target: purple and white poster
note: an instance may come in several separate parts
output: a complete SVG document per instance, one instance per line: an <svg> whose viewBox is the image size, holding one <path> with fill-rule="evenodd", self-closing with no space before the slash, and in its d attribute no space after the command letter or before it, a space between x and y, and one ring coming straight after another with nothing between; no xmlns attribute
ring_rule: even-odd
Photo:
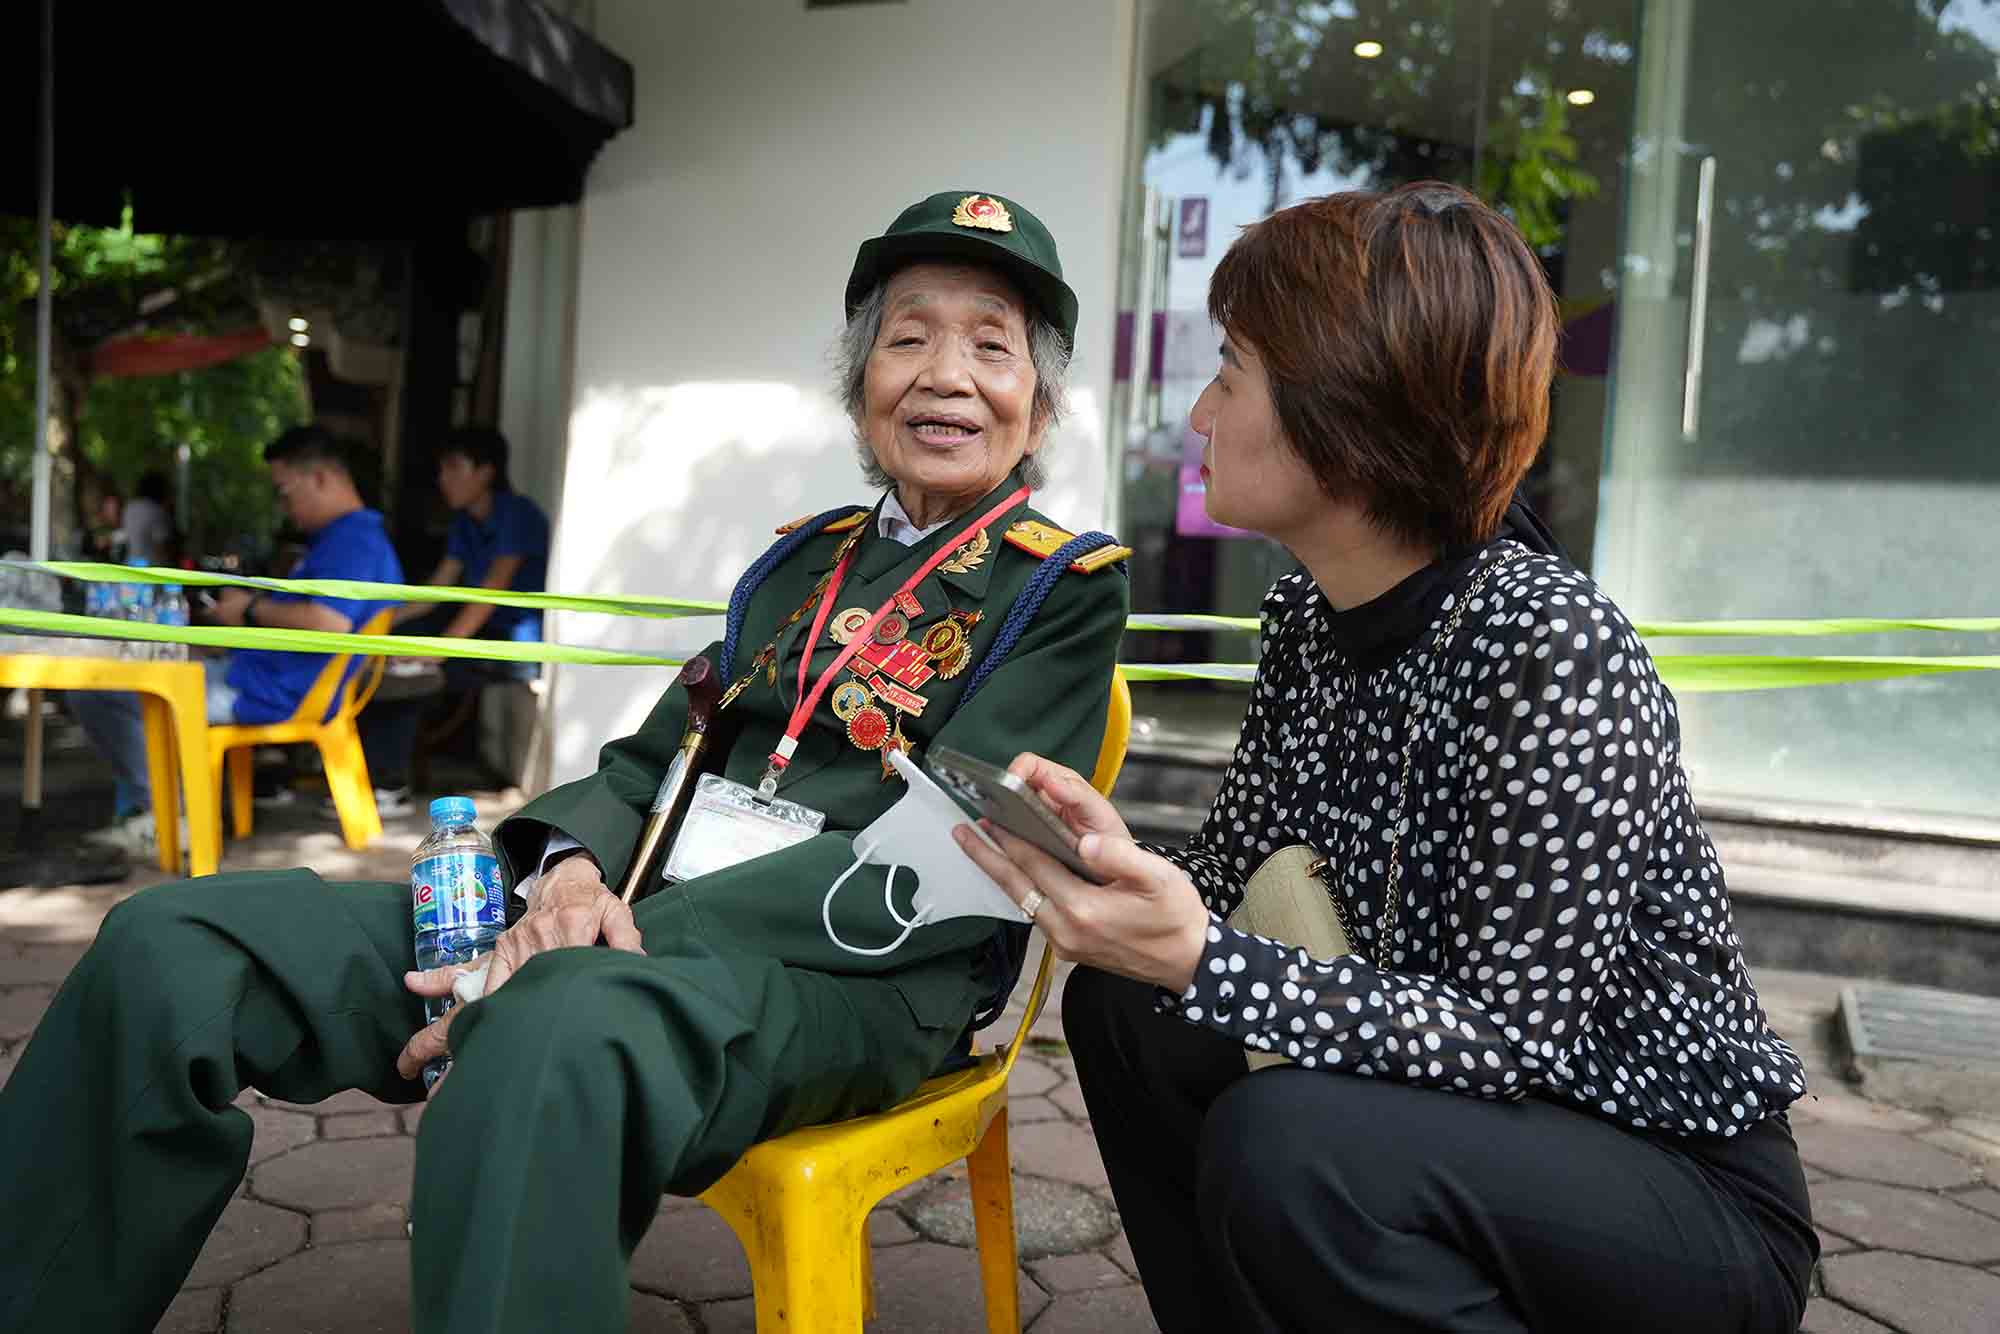
<svg viewBox="0 0 2000 1334"><path fill-rule="evenodd" d="M1174 529L1178 535L1218 538L1236 538L1252 536L1249 532L1217 523L1208 516L1205 506L1206 486L1201 477L1202 457L1205 440L1190 427L1183 427L1182 458L1178 471L1178 491Z"/></svg>
<svg viewBox="0 0 2000 1334"><path fill-rule="evenodd" d="M1182 259L1200 259L1206 256L1209 218L1209 200L1202 196L1190 196L1180 199L1177 233L1177 256Z"/></svg>

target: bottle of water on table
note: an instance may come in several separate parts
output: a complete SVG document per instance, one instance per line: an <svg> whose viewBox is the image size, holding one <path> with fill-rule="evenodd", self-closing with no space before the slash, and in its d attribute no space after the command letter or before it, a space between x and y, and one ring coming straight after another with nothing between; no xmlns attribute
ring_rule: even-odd
<svg viewBox="0 0 2000 1334"><path fill-rule="evenodd" d="M416 850L411 866L416 968L423 969L467 963L491 951L505 927L505 908L500 870L492 842L476 828L474 804L467 796L439 797L429 805L433 831ZM424 1003L427 1021L434 1021L455 1005L455 997L427 998ZM448 1055L428 1063L422 1073L427 1088L433 1087L449 1066Z"/></svg>

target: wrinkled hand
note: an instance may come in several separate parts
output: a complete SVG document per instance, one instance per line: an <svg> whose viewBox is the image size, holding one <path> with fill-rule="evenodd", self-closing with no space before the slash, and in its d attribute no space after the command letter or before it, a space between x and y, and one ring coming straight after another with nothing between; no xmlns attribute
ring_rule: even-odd
<svg viewBox="0 0 2000 1334"><path fill-rule="evenodd" d="M459 976L487 969L483 994L490 995L534 955L558 948L591 946L601 939L613 949L643 954L643 943L630 908L606 888L600 868L587 856L577 855L561 862L539 880L524 917L500 936L492 953L472 962L406 972L403 982L412 993L432 999L450 995ZM404 1079L415 1079L428 1062L448 1053L448 1029L462 1007L456 1006L413 1035L397 1058L396 1069Z"/></svg>
<svg viewBox="0 0 2000 1334"><path fill-rule="evenodd" d="M1210 916L1191 880L1177 865L1139 847L1112 805L1075 772L1033 755L1022 755L1010 767L1079 834L1078 857L1101 884L1082 880L1050 855L984 820L980 824L1002 849L995 854L964 824L952 830L958 845L1018 904L1038 889L1044 897L1034 919L1058 957L1180 992L1190 984L1207 939Z"/></svg>
<svg viewBox="0 0 2000 1334"><path fill-rule="evenodd" d="M224 626L241 626L245 624L245 611L253 596L252 592L240 587L225 587L216 594L210 619Z"/></svg>

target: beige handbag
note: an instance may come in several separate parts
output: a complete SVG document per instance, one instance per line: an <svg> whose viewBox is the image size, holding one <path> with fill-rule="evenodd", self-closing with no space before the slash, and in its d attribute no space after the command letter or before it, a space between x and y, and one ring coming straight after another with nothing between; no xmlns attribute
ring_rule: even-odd
<svg viewBox="0 0 2000 1334"><path fill-rule="evenodd" d="M1306 950L1316 960L1352 953L1349 937L1321 875L1327 864L1308 844L1285 847L1271 854L1249 879L1242 902L1226 921L1236 929ZM1247 1063L1251 1071L1290 1061L1289 1057L1275 1053L1245 1051Z"/></svg>

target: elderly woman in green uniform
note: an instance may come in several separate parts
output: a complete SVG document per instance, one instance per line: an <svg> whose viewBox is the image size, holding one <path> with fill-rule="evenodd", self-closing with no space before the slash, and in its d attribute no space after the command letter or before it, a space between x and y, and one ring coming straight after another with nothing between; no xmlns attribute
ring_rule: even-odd
<svg viewBox="0 0 2000 1334"><path fill-rule="evenodd" d="M1073 540L1027 504L1062 394L1077 309L1047 229L1013 200L957 190L921 201L861 248L846 292L842 387L877 503L793 524L736 588L726 640L707 651L741 687L717 722L729 792L765 791L795 825L778 849L732 864L726 839L684 823L671 858L708 869L625 906L615 893L687 717L686 691L669 689L636 735L606 745L596 774L537 798L498 829L517 918L496 947L482 998L425 1027L421 1000L451 988L452 975L414 973L407 886L327 883L308 870L221 875L144 891L117 908L56 998L0 1097L0 1328L146 1331L166 1308L245 1170L253 1124L233 1101L246 1086L302 1104L354 1087L395 1103L423 1097L420 1069L449 1050L454 1062L421 1123L413 1205L413 1321L420 1331L622 1330L628 1260L666 1193L701 1192L758 1139L891 1105L945 1063L1018 966L1009 927L979 916L947 919L878 954L898 933L882 902L884 867L860 866L822 922L823 900L857 858L854 837L902 795L889 752L942 745L1002 759L1025 747L1087 770L1098 747L1127 598L1119 550L1099 534Z"/></svg>

